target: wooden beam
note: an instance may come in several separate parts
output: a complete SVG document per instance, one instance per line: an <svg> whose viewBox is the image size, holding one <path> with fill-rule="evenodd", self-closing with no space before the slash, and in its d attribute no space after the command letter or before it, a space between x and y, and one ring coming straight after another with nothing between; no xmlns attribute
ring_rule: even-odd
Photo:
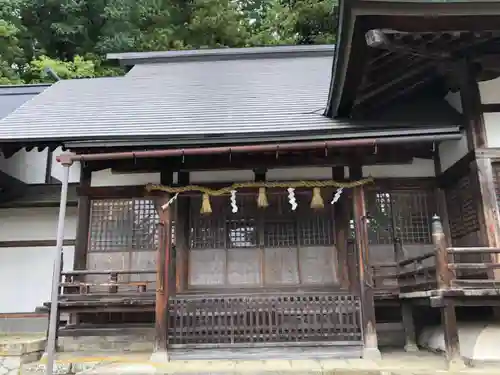
<svg viewBox="0 0 500 375"><path fill-rule="evenodd" d="M87 196L92 199L108 199L131 198L141 198L147 195L146 194L145 185L132 185L128 186L116 186L106 187L108 186L98 187L82 186L77 188L77 192L78 196ZM150 193L149 193L149 195L155 195Z"/></svg>
<svg viewBox="0 0 500 375"><path fill-rule="evenodd" d="M147 196L152 198L162 196L163 192L158 191L146 192L145 185L130 185L132 186L89 187L77 189L78 195L85 195L91 198L96 199L138 198ZM405 179L397 178L376 178L376 186L392 189L410 190L416 188L420 188L424 186L431 188L436 186L435 178L431 177L410 178ZM227 187L228 183L204 183L203 186L209 187L214 189ZM243 188L239 190L240 194L250 193L255 194L255 189L247 189ZM178 183L172 186L183 186ZM271 192L277 189L269 188ZM370 189L372 185L368 185L367 188ZM182 195L190 195L188 192ZM198 193L193 193L193 195L198 195Z"/></svg>
<svg viewBox="0 0 500 375"><path fill-rule="evenodd" d="M500 148L478 148L476 149L475 150L476 158L479 159L485 158L490 159L495 162L500 160Z"/></svg>
<svg viewBox="0 0 500 375"><path fill-rule="evenodd" d="M373 277L370 265L368 239L367 217L364 186L360 185L352 189L353 199L353 214L356 238L355 243L357 252L359 280L361 297L364 350L364 358L380 358L380 353L378 347L378 342L376 328L374 300L374 288ZM349 175L351 179L358 179L362 178L362 166L350 167Z"/></svg>
<svg viewBox="0 0 500 375"><path fill-rule="evenodd" d="M56 240L50 240L44 239L46 240L18 240L0 241L0 248L24 248L45 247L56 247ZM75 246L76 241L72 239L65 239L63 242L63 246Z"/></svg>
<svg viewBox="0 0 500 375"><path fill-rule="evenodd" d="M356 104L362 103L375 96L380 94L385 91L397 85L402 85L407 86L406 81L415 77L419 75L429 75L428 70L436 66L436 61L433 60L427 61L421 59L417 65L413 70L411 66L402 74L396 74L392 77L383 81L376 85L376 88L372 89L357 97Z"/></svg>
<svg viewBox="0 0 500 375"><path fill-rule="evenodd" d="M462 110L465 120L465 127L467 134L469 151L471 151L477 148L487 147L487 135L483 115L479 86L476 78L477 74L475 66L466 59L463 59L457 64L456 69L461 80L460 83L460 94Z"/></svg>
<svg viewBox="0 0 500 375"><path fill-rule="evenodd" d="M265 169L296 166L318 166L329 167L337 165L347 165L354 159L365 165L388 164L399 164L410 161L415 157L425 156L432 157L429 146L420 144L403 146L391 145L382 145L378 146L376 155L373 151L373 147L352 148L348 150L344 149L317 150L313 152L279 153L269 153L258 155L241 154L225 155L207 155L202 158L189 156L157 159L125 160L116 160L104 161L100 164L102 169L111 168L116 171L121 172L139 171L144 172L160 171L167 164L172 170L185 171L220 170L259 169Z"/></svg>
<svg viewBox="0 0 500 375"><path fill-rule="evenodd" d="M394 17L396 10L390 11L391 15L383 15L381 14L365 16L366 26L370 29L380 28L383 24L383 28L397 30L400 32L449 32L464 31L475 32L498 31L499 28L500 16L496 14L488 15L483 14L479 15L446 15L441 13L438 17L439 11L430 12L430 6L436 6L440 5L447 6L451 4L436 4L426 4L428 17L425 16L423 12L419 11L420 15L404 15L404 10L396 17ZM384 2L384 5L380 4L383 8L389 6L390 2ZM408 5L417 5L408 2Z"/></svg>
<svg viewBox="0 0 500 375"><path fill-rule="evenodd" d="M339 103L337 114L340 117L348 115L356 99L358 89L364 76L363 73L368 62L368 58L359 58L359 56L367 56L372 52L366 43L365 34L369 29L364 27L364 23L358 18L355 22L352 38L350 45L350 56L358 56L358 58L351 59L347 67L345 75L345 79L342 92Z"/></svg>

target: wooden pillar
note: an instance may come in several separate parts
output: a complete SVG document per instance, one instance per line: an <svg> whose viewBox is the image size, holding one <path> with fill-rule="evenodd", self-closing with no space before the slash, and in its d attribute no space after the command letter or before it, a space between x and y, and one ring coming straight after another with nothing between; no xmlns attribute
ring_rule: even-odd
<svg viewBox="0 0 500 375"><path fill-rule="evenodd" d="M479 86L477 80L476 65L466 59L462 59L458 64L456 68L460 82L460 95L462 110L464 117L467 134L468 148L471 150L481 147L485 147L487 143L486 131L483 114L481 106L481 100Z"/></svg>
<svg viewBox="0 0 500 375"><path fill-rule="evenodd" d="M374 291L373 276L371 270L370 264L368 243L367 216L364 190L364 186L358 186L353 189L353 213L355 229L355 241L357 253L361 304L362 311L361 311L363 330L364 349L363 358L380 358L380 352L378 348L378 342L376 330L374 299ZM358 166L356 167L350 167L350 179L357 180L362 178L362 168Z"/></svg>
<svg viewBox="0 0 500 375"><path fill-rule="evenodd" d="M478 182L477 186L480 194L479 204L479 208L481 235L482 239L487 246L492 247L499 247L500 243L499 239L498 216L498 205L495 191L495 187L493 177L493 170L491 162L491 159L479 157L476 154L476 159L471 169L477 177ZM495 278L500 280L500 273L495 272ZM498 261L500 260L495 258L494 261Z"/></svg>
<svg viewBox="0 0 500 375"><path fill-rule="evenodd" d="M265 253L265 218L266 212L265 208L258 209L256 220L257 220L256 226L259 252L260 275L260 279L259 283L263 288L265 284L265 272L266 268ZM254 169L254 182L266 182L267 174L267 169L265 168Z"/></svg>
<svg viewBox="0 0 500 375"><path fill-rule="evenodd" d="M460 350L457 321L456 318L455 306L452 299L444 298L444 305L441 309L441 313L445 345L445 352L449 368L463 367L464 363L460 355ZM436 254L436 264L437 282L439 290L444 290L449 289L451 285L452 275L448 267L448 262L447 243L440 218L436 214L432 220L432 236Z"/></svg>
<svg viewBox="0 0 500 375"><path fill-rule="evenodd" d="M90 204L91 206L90 198L86 195L81 195L78 199L78 217L76 238L74 260L74 270L83 270L86 268L90 221ZM87 164L84 161L81 165L80 174L80 182L79 186L82 191L88 191L91 185L91 170Z"/></svg>
<svg viewBox="0 0 500 375"><path fill-rule="evenodd" d="M335 236L336 240L338 271L337 272L340 284L343 288L348 289L355 280L353 279L349 279L348 254L348 247L349 225L351 217L347 199L345 194L342 194L339 200L335 204L333 209ZM345 180L344 167L332 167L332 179L336 181L341 181Z"/></svg>
<svg viewBox="0 0 500 375"><path fill-rule="evenodd" d="M175 245L176 257L176 290L181 293L187 289L189 273L189 233L190 225L189 221L190 207L190 200L189 196L179 196L176 203L176 217L175 222L176 228L176 241ZM178 172L178 179L179 185L184 186L189 185L189 172Z"/></svg>
<svg viewBox="0 0 500 375"><path fill-rule="evenodd" d="M88 246L90 233L90 217L91 201L88 195L82 195L78 197L77 220L76 242L75 243L73 269L76 270L85 270L87 265ZM83 162L82 161L80 169L80 179L79 188L84 191L88 191L91 185L91 170L87 163ZM71 324L79 324L80 320L80 314L74 313L69 316ZM84 281L83 277L77 277L77 281Z"/></svg>
<svg viewBox="0 0 500 375"><path fill-rule="evenodd" d="M480 234L480 246L496 247L500 246L499 237L498 208L496 199L491 160L487 158L478 158L477 153L471 165L471 172L473 177L474 187L478 195L477 203ZM477 80L477 74L475 65L465 59L460 62L459 69L461 79L461 103L464 117L466 122L465 126L467 133L469 151L474 151L479 148L483 148L488 147L487 135L482 108L479 86ZM490 276L500 280L500 272L496 271ZM496 262L500 261L496 255L492 255L492 261ZM495 315L500 316L499 309L495 309L496 311Z"/></svg>
<svg viewBox="0 0 500 375"><path fill-rule="evenodd" d="M411 301L407 300L402 300L401 304L402 310L402 322L405 335L405 344L404 348L406 352L415 352L419 350L417 344L415 329L415 323L413 313L413 308L411 304Z"/></svg>
<svg viewBox="0 0 500 375"><path fill-rule="evenodd" d="M168 307L169 293L172 289L170 284L171 278L170 272L171 266L171 206L165 206L170 199L170 195L165 193L160 197L154 197L155 207L159 215L160 221L158 225L159 235L159 241L157 253L157 270L156 285L155 312L155 350L152 356L151 360L156 361L168 361L168 356L167 352L168 344ZM161 183L166 184L171 184L172 178L172 174L168 172L162 173Z"/></svg>

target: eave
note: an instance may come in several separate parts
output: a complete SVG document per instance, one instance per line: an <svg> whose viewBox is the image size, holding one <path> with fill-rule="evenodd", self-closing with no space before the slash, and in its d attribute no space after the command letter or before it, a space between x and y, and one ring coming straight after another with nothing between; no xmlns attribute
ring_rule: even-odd
<svg viewBox="0 0 500 375"><path fill-rule="evenodd" d="M387 96L400 97L433 84L441 78L448 78L439 70L444 65L446 69L451 70L450 61L436 62L425 58L415 59L415 55L396 52L379 50L368 47L365 36L368 31L376 29L391 30L401 38L411 34L413 39L418 41L424 34L433 34L434 41L431 50L443 45L451 35L453 40L448 45L455 43L465 44L452 52L456 55L451 60L482 56L478 48L487 47L489 53L498 53L500 49L496 44L500 39L500 2L496 1L431 3L419 1L341 1L340 8L337 48L334 62L328 103L325 114L330 117L353 117L353 107L360 105L360 93L367 78L369 66L376 60L387 63L386 72L398 74L400 88L389 91L382 87L385 83L379 82L372 89L380 92L368 94L373 97L378 95L378 99L369 103L368 108L362 108L361 112L367 112L394 99ZM398 59L417 60L414 67L405 66L406 62L397 62ZM398 67L410 78L406 78L396 71ZM419 80L418 74L427 75L430 70L429 76ZM380 97L386 102L381 104ZM427 41L424 47L429 48ZM392 65L388 64L392 58ZM412 44L412 40L406 42Z"/></svg>

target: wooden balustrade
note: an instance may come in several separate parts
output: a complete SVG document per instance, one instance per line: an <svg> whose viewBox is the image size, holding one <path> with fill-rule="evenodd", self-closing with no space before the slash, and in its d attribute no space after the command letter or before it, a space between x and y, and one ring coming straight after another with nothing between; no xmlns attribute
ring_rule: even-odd
<svg viewBox="0 0 500 375"><path fill-rule="evenodd" d="M109 295L113 296L134 294L138 293L143 294L149 291L154 293L154 287L156 270L79 270L75 271L71 271L61 272L62 280L60 283L60 298L70 296L74 299L78 296L96 296ZM131 280L141 275L151 275L150 280Z"/></svg>
<svg viewBox="0 0 500 375"><path fill-rule="evenodd" d="M245 345L257 346L278 344L283 345L318 345L322 344L343 346L360 345L362 341L361 315L361 302L359 296L342 292L333 293L323 292L304 292L284 293L275 294L229 295L179 295L170 298L169 309L168 340L171 347L217 347Z"/></svg>
<svg viewBox="0 0 500 375"><path fill-rule="evenodd" d="M448 267L451 277L450 287L456 289L485 289L500 288L500 283L499 274L500 264L495 260L499 258L500 248L470 247L462 248L457 247L447 248L448 260ZM465 262L459 258L465 255L473 258L469 261Z"/></svg>
<svg viewBox="0 0 500 375"><path fill-rule="evenodd" d="M387 263L380 263L372 265L372 270L375 292L378 297L385 297L399 294L397 267L397 262L389 262Z"/></svg>
<svg viewBox="0 0 500 375"><path fill-rule="evenodd" d="M377 295L405 293L438 289L489 289L500 288L500 262L496 261L500 258L500 248L476 247L448 247L442 228L439 217L435 216L433 220L433 240L435 247L434 251L429 252L416 256L391 263L372 265ZM468 259L463 257L468 255ZM389 268L392 272L387 272Z"/></svg>

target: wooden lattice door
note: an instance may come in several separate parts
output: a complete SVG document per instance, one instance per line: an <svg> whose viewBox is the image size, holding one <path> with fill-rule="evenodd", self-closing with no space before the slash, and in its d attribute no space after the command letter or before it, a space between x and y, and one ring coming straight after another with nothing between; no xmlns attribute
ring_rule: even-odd
<svg viewBox="0 0 500 375"><path fill-rule="evenodd" d="M152 200L139 198L135 199L113 199L91 200L89 243L87 257L87 269L92 270L154 270L156 266L156 255L159 239L158 227L159 219ZM154 281L155 275L135 275L131 274L119 276L126 279L117 281L127 282L136 281ZM90 282L105 282L105 275L88 276ZM155 287L153 282L149 287L153 291Z"/></svg>

